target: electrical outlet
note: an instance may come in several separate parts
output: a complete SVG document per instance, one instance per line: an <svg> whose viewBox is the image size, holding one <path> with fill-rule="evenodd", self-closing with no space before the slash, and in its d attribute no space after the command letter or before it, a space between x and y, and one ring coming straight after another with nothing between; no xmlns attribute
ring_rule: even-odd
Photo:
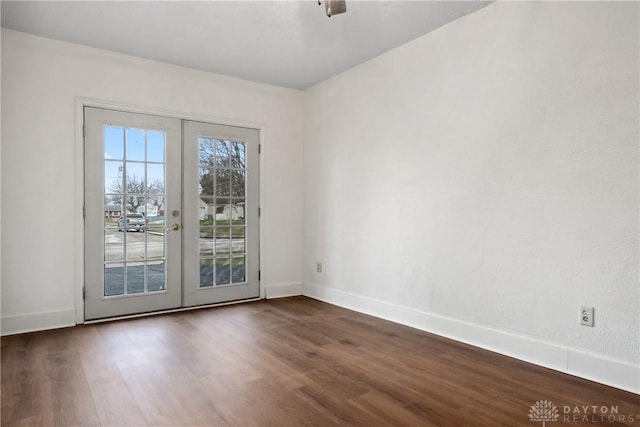
<svg viewBox="0 0 640 427"><path fill-rule="evenodd" d="M594 325L594 308L592 307L583 306L582 308L581 306L580 317L580 323L581 325L593 327Z"/></svg>
<svg viewBox="0 0 640 427"><path fill-rule="evenodd" d="M322 264L321 262L317 262L316 269L317 273L321 273L322 271Z"/></svg>

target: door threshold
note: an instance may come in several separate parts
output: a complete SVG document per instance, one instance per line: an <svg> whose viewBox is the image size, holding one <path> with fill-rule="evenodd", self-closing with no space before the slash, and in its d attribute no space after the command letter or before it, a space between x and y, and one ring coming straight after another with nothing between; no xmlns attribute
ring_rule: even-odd
<svg viewBox="0 0 640 427"><path fill-rule="evenodd" d="M139 318L165 314L196 310L200 309L218 307L243 303L259 301L262 299L258 297L256 298L237 300L226 302L185 307L141 313L119 316L90 320L86 320L81 324L87 325L122 320Z"/></svg>

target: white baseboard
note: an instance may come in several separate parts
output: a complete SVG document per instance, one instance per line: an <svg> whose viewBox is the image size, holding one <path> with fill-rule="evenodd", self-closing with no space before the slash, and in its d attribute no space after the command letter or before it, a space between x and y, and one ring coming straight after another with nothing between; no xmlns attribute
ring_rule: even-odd
<svg viewBox="0 0 640 427"><path fill-rule="evenodd" d="M640 366L627 363L580 351L572 348L567 349L568 356L567 373L583 378L635 393L640 395Z"/></svg>
<svg viewBox="0 0 640 427"><path fill-rule="evenodd" d="M2 336L67 327L76 325L76 309L66 310L38 313L34 313L23 315L2 317L0 329ZM265 286L265 297L269 299L302 295L302 283L285 283Z"/></svg>
<svg viewBox="0 0 640 427"><path fill-rule="evenodd" d="M1 336L38 331L74 326L76 325L76 309L63 310L14 316L1 317Z"/></svg>
<svg viewBox="0 0 640 427"><path fill-rule="evenodd" d="M477 325L362 296L330 288L305 283L303 287L303 295L356 311L412 327L541 366L628 391L640 394L640 366L587 353L571 348L538 340L528 337Z"/></svg>
<svg viewBox="0 0 640 427"><path fill-rule="evenodd" d="M286 284L281 284L265 285L265 298L268 299L296 296L302 295L302 283L284 283Z"/></svg>

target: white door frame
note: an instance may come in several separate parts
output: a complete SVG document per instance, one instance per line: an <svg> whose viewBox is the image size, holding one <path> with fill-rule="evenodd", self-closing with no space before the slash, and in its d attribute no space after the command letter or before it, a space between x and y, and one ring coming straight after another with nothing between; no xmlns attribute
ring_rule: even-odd
<svg viewBox="0 0 640 427"><path fill-rule="evenodd" d="M84 141L83 130L84 122L83 113L85 107L91 107L116 110L120 111L211 123L223 125L257 129L259 133L259 143L262 149L265 150L265 130L266 126L264 123L213 115L198 114L159 108L152 108L138 105L114 102L86 97L75 97L75 127L76 131L75 142L75 203L74 225L75 259L75 296L76 324L85 324L84 311L84 299L83 295L85 276L84 264L85 258L84 235L84 219L83 215L84 207ZM261 205L260 195L264 193L263 189L264 181L264 171L263 156L259 155L259 187L258 204ZM259 218L259 252L263 252L263 235L262 218ZM259 280L260 299L265 298L264 280ZM174 310L196 309L187 307ZM263 275L265 270L261 265Z"/></svg>

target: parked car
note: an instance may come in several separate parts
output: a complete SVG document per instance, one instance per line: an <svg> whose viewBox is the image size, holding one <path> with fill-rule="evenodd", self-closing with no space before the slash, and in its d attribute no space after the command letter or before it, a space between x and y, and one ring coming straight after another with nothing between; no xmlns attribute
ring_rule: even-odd
<svg viewBox="0 0 640 427"><path fill-rule="evenodd" d="M122 216L118 222L118 231L144 231L146 226L146 221L144 215L139 213L127 213L126 216Z"/></svg>

